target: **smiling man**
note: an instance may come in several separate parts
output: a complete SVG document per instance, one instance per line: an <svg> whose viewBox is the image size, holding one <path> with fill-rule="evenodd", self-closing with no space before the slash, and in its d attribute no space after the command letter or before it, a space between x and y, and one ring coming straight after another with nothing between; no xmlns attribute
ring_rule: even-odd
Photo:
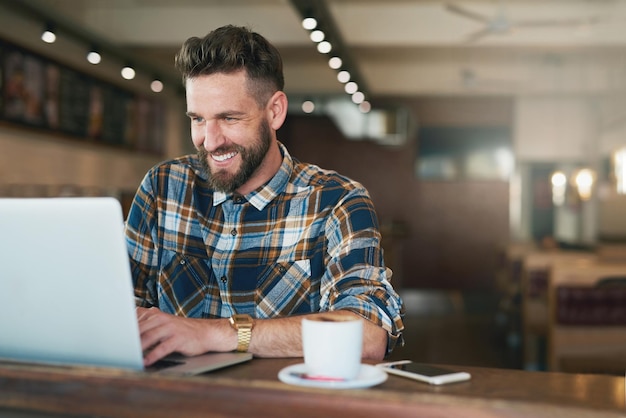
<svg viewBox="0 0 626 418"><path fill-rule="evenodd" d="M281 58L276 48L260 35L245 28L230 25L216 29L203 38L188 38L175 58L186 88L187 112L191 126L191 139L198 152L159 164L148 172L137 192L126 223L126 234L134 282L138 318L146 366L173 352L192 355L213 351L248 351L260 357L302 357L301 318L329 311L364 319L363 358L379 360L392 351L403 329L401 300L390 284L391 271L385 268L376 214L370 197L362 185L343 176L294 159L277 139L276 133L288 115Z"/></svg>

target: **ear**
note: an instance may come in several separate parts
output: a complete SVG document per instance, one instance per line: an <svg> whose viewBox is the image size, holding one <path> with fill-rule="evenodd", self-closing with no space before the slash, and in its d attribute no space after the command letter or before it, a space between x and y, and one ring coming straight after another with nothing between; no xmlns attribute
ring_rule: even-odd
<svg viewBox="0 0 626 418"><path fill-rule="evenodd" d="M268 102L267 109L268 115L268 119L270 126L273 130L277 130L281 127L285 120L287 113L288 104L288 100L286 94L282 91L276 91L272 96Z"/></svg>

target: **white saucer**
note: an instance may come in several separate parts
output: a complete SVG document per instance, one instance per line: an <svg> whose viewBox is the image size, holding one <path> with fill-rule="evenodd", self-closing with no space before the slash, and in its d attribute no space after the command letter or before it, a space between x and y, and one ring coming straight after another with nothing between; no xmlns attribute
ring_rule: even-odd
<svg viewBox="0 0 626 418"><path fill-rule="evenodd" d="M344 389L364 388L373 386L384 382L388 376L386 372L380 368L370 365L362 364L361 369L358 375L355 379L342 381L335 381L313 380L300 377L297 375L306 372L306 365L302 363L283 368L278 375L279 380L285 383L302 386L323 388Z"/></svg>

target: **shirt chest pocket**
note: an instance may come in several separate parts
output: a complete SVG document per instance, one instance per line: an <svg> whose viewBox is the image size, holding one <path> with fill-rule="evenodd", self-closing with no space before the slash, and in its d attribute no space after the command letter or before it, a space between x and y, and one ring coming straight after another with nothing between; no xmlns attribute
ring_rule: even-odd
<svg viewBox="0 0 626 418"><path fill-rule="evenodd" d="M198 316L206 313L205 305L207 294L211 292L210 283L215 283L215 279L208 260L171 251L163 251L157 287L161 309L169 313L184 312L189 316Z"/></svg>
<svg viewBox="0 0 626 418"><path fill-rule="evenodd" d="M257 317L270 317L317 312L319 305L319 299L320 279L311 277L311 260L294 260L296 261L278 262L268 266L263 266L258 276L256 297Z"/></svg>

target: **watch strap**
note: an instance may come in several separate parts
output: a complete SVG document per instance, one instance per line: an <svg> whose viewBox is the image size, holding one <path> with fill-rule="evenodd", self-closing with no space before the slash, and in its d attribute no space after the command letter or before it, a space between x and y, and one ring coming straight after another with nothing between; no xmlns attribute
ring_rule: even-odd
<svg viewBox="0 0 626 418"><path fill-rule="evenodd" d="M252 316L245 314L234 314L230 319L231 326L236 330L237 334L237 346L236 350L239 352L247 352L251 341L251 335L254 322Z"/></svg>
<svg viewBox="0 0 626 418"><path fill-rule="evenodd" d="M251 338L251 329L252 329L251 325L240 325L237 330L237 352L247 352L250 344Z"/></svg>

